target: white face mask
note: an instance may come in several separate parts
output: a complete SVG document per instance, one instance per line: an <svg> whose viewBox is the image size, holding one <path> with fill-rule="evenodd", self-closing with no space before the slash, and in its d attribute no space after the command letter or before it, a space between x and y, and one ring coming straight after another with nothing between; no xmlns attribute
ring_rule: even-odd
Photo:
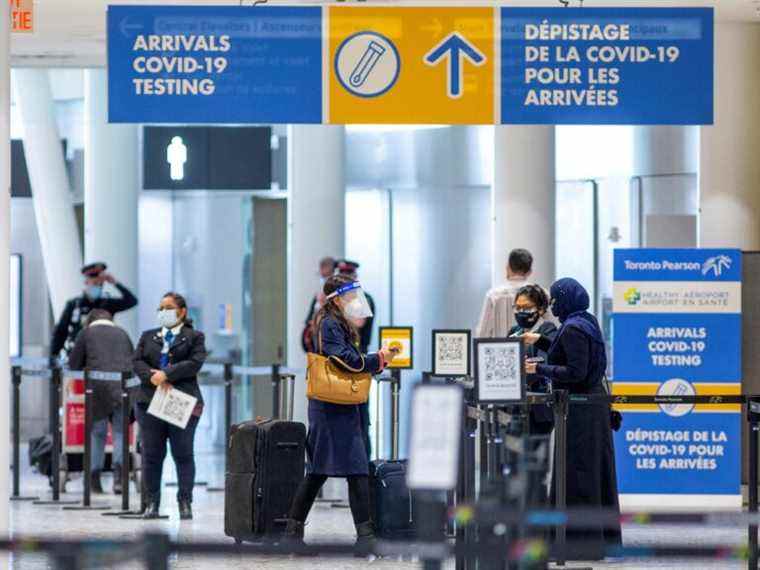
<svg viewBox="0 0 760 570"><path fill-rule="evenodd" d="M172 328L178 323L179 319L177 310L173 309L164 309L158 311L157 317L157 321L160 326L166 328Z"/></svg>

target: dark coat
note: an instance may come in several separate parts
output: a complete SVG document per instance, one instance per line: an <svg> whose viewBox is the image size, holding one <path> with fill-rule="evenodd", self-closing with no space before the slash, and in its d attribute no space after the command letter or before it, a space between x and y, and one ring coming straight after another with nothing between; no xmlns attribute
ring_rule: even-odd
<svg viewBox="0 0 760 570"><path fill-rule="evenodd" d="M132 292L120 283L113 284L121 294L121 298L112 298L105 296L93 301L84 294L68 301L61 316L55 327L51 341L50 356L57 357L62 349L66 348L67 352L71 350L76 339L83 326L84 318L94 309L104 309L113 315L132 308L137 305L138 300Z"/></svg>
<svg viewBox="0 0 760 570"><path fill-rule="evenodd" d="M530 406L530 434L549 434L554 427L554 413L551 404L539 404ZM546 378L533 374L526 377L528 391L542 393L546 393L550 390ZM550 344L557 332L557 327L552 323L545 320L534 332L542 336ZM535 345L526 345L525 350L526 358L542 357L546 362L547 356L546 351ZM521 334L527 331L516 325L509 331L508 336Z"/></svg>
<svg viewBox="0 0 760 570"><path fill-rule="evenodd" d="M567 507L601 508L619 510L612 431L610 424L610 411L608 404L570 404L567 423ZM605 346L591 339L586 333L574 325L565 325L561 330L557 339L550 347L538 346L548 350L547 363L537 366L537 373L552 379L554 389L568 390L570 394L606 394L603 384L606 368ZM620 527L612 529L597 528L575 532L568 532L569 539L588 541L599 546L602 541L614 544L621 544ZM585 553L584 557L595 553Z"/></svg>
<svg viewBox="0 0 760 570"><path fill-rule="evenodd" d="M132 372L132 364L133 346L128 334L120 327L103 324L92 324L80 333L69 356L69 367L74 370L81 370L85 368L97 371L112 372ZM121 405L121 382L101 381L93 380L93 415L95 422L107 418Z"/></svg>
<svg viewBox="0 0 760 570"><path fill-rule="evenodd" d="M360 405L342 405L310 400L308 406L309 430L307 439L308 473L339 477L351 475L368 475L369 458L366 446L367 432L362 417ZM353 343L349 334L335 319L328 317L321 322L321 355L335 358L335 362L343 365L348 371L378 373L381 368L380 357L376 354L363 355Z"/></svg>
<svg viewBox="0 0 760 570"><path fill-rule="evenodd" d="M197 377L207 357L204 334L189 326L185 325L175 339L169 351L169 366L164 369L169 381L176 388L197 398L200 404L204 401L198 384ZM161 353L163 346L163 339L160 328L149 330L143 333L134 354L133 361L134 372L141 379L141 386L138 395L138 402L150 403L156 389L150 381L153 370L159 370Z"/></svg>

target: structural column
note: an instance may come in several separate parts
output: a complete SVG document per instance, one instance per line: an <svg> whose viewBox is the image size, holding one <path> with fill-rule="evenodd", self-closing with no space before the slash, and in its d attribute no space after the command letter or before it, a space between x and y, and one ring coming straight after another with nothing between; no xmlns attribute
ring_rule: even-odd
<svg viewBox="0 0 760 570"><path fill-rule="evenodd" d="M506 280L505 270L509 251L515 248L525 248L531 251L534 257L534 268L532 280L546 287L550 285L555 276L555 132L553 126L495 126L494 131L494 177L492 195L493 234L492 239L492 285L498 285Z"/></svg>
<svg viewBox="0 0 760 570"><path fill-rule="evenodd" d="M288 131L288 191L288 279L287 283L288 345L287 363L290 368L305 369L306 360L301 345L301 333L309 305L319 286L318 260L326 255L343 256L345 244L345 210L344 151L345 129L341 126L299 126L291 126ZM295 384L295 402L294 417L296 421L306 421L306 401L303 374Z"/></svg>
<svg viewBox="0 0 760 570"><path fill-rule="evenodd" d="M757 157L760 146L760 107L757 103L757 95L760 90L760 66L757 61L760 50L760 27L752 23L720 22L716 24L715 43L715 110L714 125L701 127L700 156L700 247L734 247L750 250L760 250L760 162Z"/></svg>
<svg viewBox="0 0 760 570"><path fill-rule="evenodd" d="M5 13L0 19L0 364L0 394L4 395L6 413L0 414L0 457L6 458L10 457L9 443L10 439L8 404L7 398L10 393L9 346L9 276L10 254L10 111L10 65L9 61L10 43L10 23L9 4L5 3ZM7 536L9 528L9 471L7 467L0 470L0 536ZM0 565L8 567L7 553L0 554Z"/></svg>
<svg viewBox="0 0 760 570"><path fill-rule="evenodd" d="M55 112L48 72L44 69L19 69L14 71L14 87L23 127L24 147L41 247L53 309L56 318L61 314L67 300L81 292L82 282L80 271L82 259L72 198L66 171L62 145L55 118Z"/></svg>
<svg viewBox="0 0 760 570"><path fill-rule="evenodd" d="M103 69L90 69L85 71L85 201L85 258L88 262L103 261L108 264L110 273L129 288L137 288L138 206L139 177L138 125L108 125L107 71ZM138 314L135 309L119 315L118 323L133 335L137 335Z"/></svg>

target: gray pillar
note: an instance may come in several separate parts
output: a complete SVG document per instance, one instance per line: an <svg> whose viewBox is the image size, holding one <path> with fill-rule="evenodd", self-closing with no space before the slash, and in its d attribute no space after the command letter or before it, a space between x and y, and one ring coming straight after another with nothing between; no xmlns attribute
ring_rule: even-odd
<svg viewBox="0 0 760 570"><path fill-rule="evenodd" d="M109 125L107 117L107 71L103 69L91 69L85 71L85 228L85 258L88 262L103 261L109 265L109 270L118 280L131 289L137 290L138 206L139 177L138 125ZM138 331L136 310L131 310L117 317L118 323L135 337Z"/></svg>
<svg viewBox="0 0 760 570"><path fill-rule="evenodd" d="M302 126L291 126L288 131L289 182L288 213L288 275L287 279L288 329L287 362L289 367L305 369L305 355L301 347L301 331L311 299L319 287L318 270L318 260L327 255L342 256L344 252L345 236L344 126ZM301 375L295 385L294 402L294 420L306 421L305 383Z"/></svg>
<svg viewBox="0 0 760 570"><path fill-rule="evenodd" d="M494 178L492 194L493 232L492 267L492 284L497 285L504 282L508 252L515 248L525 248L531 251L534 257L534 267L532 280L548 288L555 276L555 130L553 126L496 126L494 134Z"/></svg>
<svg viewBox="0 0 760 570"><path fill-rule="evenodd" d="M35 213L52 305L56 318L61 314L67 300L82 291L82 278L80 272L82 257L69 183L66 172L62 146L55 118L55 112L48 72L44 69L16 69L14 73L14 87L23 127L25 156L32 190Z"/></svg>

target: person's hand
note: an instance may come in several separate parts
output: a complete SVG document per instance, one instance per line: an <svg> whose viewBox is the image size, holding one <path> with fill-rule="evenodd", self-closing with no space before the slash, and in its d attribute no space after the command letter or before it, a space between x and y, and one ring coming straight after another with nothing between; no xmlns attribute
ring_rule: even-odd
<svg viewBox="0 0 760 570"><path fill-rule="evenodd" d="M525 366L525 370L526 374L536 374L537 370L537 362L531 361L526 361Z"/></svg>
<svg viewBox="0 0 760 570"><path fill-rule="evenodd" d="M116 282L116 278L115 280L114 276L109 273L104 272L101 275L102 282L106 282L110 284L115 284Z"/></svg>
<svg viewBox="0 0 760 570"><path fill-rule="evenodd" d="M151 383L156 387L160 387L167 382L168 379L164 371L154 371L150 379Z"/></svg>
<svg viewBox="0 0 760 570"><path fill-rule="evenodd" d="M384 347L379 350L382 357L386 364L391 363L398 354L400 352L396 349L392 349L388 347Z"/></svg>
<svg viewBox="0 0 760 570"><path fill-rule="evenodd" d="M528 345L534 345L540 339L541 335L537 333L527 332L519 337Z"/></svg>

